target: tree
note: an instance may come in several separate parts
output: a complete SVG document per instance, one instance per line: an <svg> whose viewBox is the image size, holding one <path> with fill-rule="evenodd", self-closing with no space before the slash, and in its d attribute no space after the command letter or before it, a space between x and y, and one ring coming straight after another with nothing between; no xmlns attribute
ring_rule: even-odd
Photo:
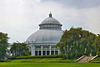
<svg viewBox="0 0 100 67"><path fill-rule="evenodd" d="M0 59L4 59L6 57L6 53L8 45L9 44L8 41L9 38L7 34L5 33L0 32Z"/></svg>
<svg viewBox="0 0 100 67"><path fill-rule="evenodd" d="M25 56L29 55L29 51L28 47L26 43L18 43L20 42L16 43L14 41L13 45L12 45L10 50L12 54L12 56L16 57L17 56Z"/></svg>
<svg viewBox="0 0 100 67"><path fill-rule="evenodd" d="M95 39L96 35L92 33L85 30L82 30L82 28L71 28L69 31L65 30L64 34L63 34L61 39L59 43L56 45L59 47L61 54L65 57L70 58L68 59L72 58L76 58L81 56L85 54L86 55L91 55L89 54L94 55L95 55L95 49L93 44Z"/></svg>
<svg viewBox="0 0 100 67"><path fill-rule="evenodd" d="M95 46L95 50L97 55L100 56L100 35L99 33L95 40L94 44Z"/></svg>

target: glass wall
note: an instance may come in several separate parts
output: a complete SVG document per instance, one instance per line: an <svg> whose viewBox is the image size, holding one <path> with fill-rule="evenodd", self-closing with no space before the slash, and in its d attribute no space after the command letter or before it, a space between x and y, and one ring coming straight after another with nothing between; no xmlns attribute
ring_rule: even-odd
<svg viewBox="0 0 100 67"><path fill-rule="evenodd" d="M40 29L61 29L61 25L40 25Z"/></svg>

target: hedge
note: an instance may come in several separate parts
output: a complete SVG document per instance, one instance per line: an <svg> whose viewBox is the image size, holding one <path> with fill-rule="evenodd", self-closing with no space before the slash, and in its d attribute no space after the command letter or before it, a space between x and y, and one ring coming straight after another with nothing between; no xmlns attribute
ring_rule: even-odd
<svg viewBox="0 0 100 67"><path fill-rule="evenodd" d="M61 58L34 58L32 59L19 59L11 60L7 60L7 62L18 63L24 62L35 63L73 63L75 61L73 60L67 60L69 59L64 60Z"/></svg>
<svg viewBox="0 0 100 67"><path fill-rule="evenodd" d="M41 56L23 56L15 57L11 57L7 58L12 60L15 59L26 59L39 58L62 58L62 56L60 55L43 55Z"/></svg>

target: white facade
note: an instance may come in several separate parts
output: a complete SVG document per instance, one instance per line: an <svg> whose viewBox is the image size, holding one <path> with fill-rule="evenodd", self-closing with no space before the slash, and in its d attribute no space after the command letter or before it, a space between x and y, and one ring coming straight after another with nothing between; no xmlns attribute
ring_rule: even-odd
<svg viewBox="0 0 100 67"><path fill-rule="evenodd" d="M30 46L31 52L32 57L33 56L38 55L54 55L59 54L59 52L55 45L57 44L31 44Z"/></svg>
<svg viewBox="0 0 100 67"><path fill-rule="evenodd" d="M56 47L56 45L60 40L63 33L62 29L61 28L62 24L61 26L60 22L53 18L51 13L50 13L48 18L44 20L43 20L41 24L39 24L40 28L40 29L31 35L30 35L26 41L26 43L27 43L29 47L31 52L31 56L40 55L54 55L59 54L59 51Z"/></svg>

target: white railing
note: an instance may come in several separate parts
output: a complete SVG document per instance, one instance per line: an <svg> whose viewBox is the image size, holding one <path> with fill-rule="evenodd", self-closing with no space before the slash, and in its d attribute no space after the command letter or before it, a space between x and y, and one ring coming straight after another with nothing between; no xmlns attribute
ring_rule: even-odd
<svg viewBox="0 0 100 67"><path fill-rule="evenodd" d="M76 60L74 61L77 62L86 56L84 55L82 56Z"/></svg>
<svg viewBox="0 0 100 67"><path fill-rule="evenodd" d="M92 60L97 57L99 56L97 55L95 56L90 60Z"/></svg>

